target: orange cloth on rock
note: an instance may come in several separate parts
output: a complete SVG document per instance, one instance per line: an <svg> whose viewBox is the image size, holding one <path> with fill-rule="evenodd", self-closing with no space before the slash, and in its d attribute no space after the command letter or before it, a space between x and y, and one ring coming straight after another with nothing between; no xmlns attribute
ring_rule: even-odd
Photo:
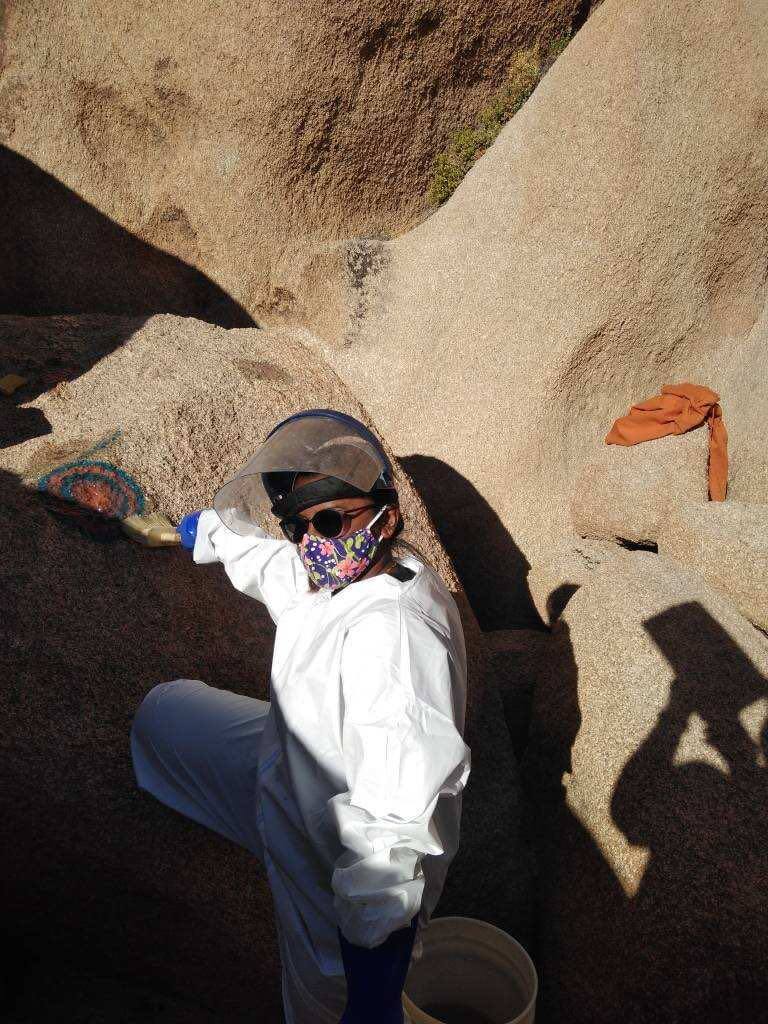
<svg viewBox="0 0 768 1024"><path fill-rule="evenodd" d="M709 496L711 500L722 501L726 495L728 470L727 435L717 393L706 387L689 383L662 386L662 393L632 406L628 415L617 419L605 439L606 443L627 446L673 434L681 434L699 426L706 421L710 430L708 475L709 479Z"/></svg>

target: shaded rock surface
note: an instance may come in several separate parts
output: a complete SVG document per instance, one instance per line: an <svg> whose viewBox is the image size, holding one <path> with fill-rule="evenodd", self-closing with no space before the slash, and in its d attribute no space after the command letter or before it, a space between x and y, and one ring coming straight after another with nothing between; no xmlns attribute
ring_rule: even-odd
<svg viewBox="0 0 768 1024"><path fill-rule="evenodd" d="M475 689L473 714L465 733L472 752L472 771L463 800L460 848L450 870L448 881L437 914L474 917L491 923L510 933L532 951L535 938L533 879L535 871L533 850L524 830L525 809L516 753L513 740L522 716L510 717L507 713L508 707L506 679L497 675L492 652L484 642L484 669L481 686Z"/></svg>
<svg viewBox="0 0 768 1024"><path fill-rule="evenodd" d="M764 843L768 760L768 641L741 616L733 604L694 573L649 552L628 552L596 566L566 604L552 632L552 655L536 687L531 735L524 768L538 838L540 912L537 950L543 979L542 1020L600 1023L614 1021L766 1020L768 938L766 892L768 861ZM552 566L550 578L566 582L572 574Z"/></svg>
<svg viewBox="0 0 768 1024"><path fill-rule="evenodd" d="M551 634L546 630L515 629L494 631L484 634L485 661L487 677L493 680L501 698L501 712L504 716L515 756L519 759L527 746L530 724L530 715L533 696L540 674L547 671L552 651Z"/></svg>
<svg viewBox="0 0 768 1024"><path fill-rule="evenodd" d="M293 272L297 258L310 264L335 239L399 231L423 213L431 162L450 132L475 116L504 78L513 52L541 37L544 45L570 28L583 6L578 0L499 0L482 6L463 0L441 2L307 3L279 6L260 0L238 0L221 9L177 0L159 6L125 0L27 4L13 0L2 7L4 54L0 78L0 141L12 151L2 165L9 196L0 234L5 257L0 275L0 311L32 314L91 312L134 315L170 311L244 327L243 313L262 320L298 312L305 297L296 293Z"/></svg>
<svg viewBox="0 0 768 1024"><path fill-rule="evenodd" d="M44 1012L28 993L42 985L59 994L52 1012L67 1020L109 1019L110 983L126 987L126 1008L148 1002L142 1017L199 1021L279 1020L279 971L268 886L262 869L252 856L159 805L135 788L127 741L132 717L143 695L158 681L185 676L266 699L274 628L262 606L234 591L218 567L199 568L182 549L147 550L121 538L99 542L77 521L53 517L28 485L42 466L69 459L104 435L122 431L108 452L143 485L152 504L176 520L186 511L209 505L214 491L245 459L278 419L306 406L330 406L367 418L329 368L303 349L295 331L224 330L186 318L160 316L144 320L9 317L0 321L0 357L26 361L31 377L55 355L64 364L80 356L89 371L44 391L20 406L0 404L1 414L31 418L34 434L15 444L9 435L0 457L0 515L3 640L0 650L3 773L0 806L6 837L2 858L3 932L14 948L10 1013L20 1000ZM405 472L397 473L409 535L452 586L465 619L474 693L481 694L477 629L447 557ZM476 822L493 821L496 811L484 786L473 789ZM476 876L452 898L459 907L479 898L482 884ZM513 797L519 809L519 788L513 779Z"/></svg>

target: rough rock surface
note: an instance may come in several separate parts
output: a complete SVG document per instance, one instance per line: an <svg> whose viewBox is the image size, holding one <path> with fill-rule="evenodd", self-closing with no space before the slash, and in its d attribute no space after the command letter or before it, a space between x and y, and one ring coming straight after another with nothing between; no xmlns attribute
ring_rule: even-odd
<svg viewBox="0 0 768 1024"><path fill-rule="evenodd" d="M746 505L733 501L677 506L664 524L659 539L659 553L697 572L713 588L728 596L745 617L764 631L768 630L768 505Z"/></svg>
<svg viewBox="0 0 768 1024"><path fill-rule="evenodd" d="M477 687L471 739L478 749L466 807L464 846L442 909L484 916L526 937L530 863L519 835L520 796L503 720L518 747L525 738L518 711L537 692L526 770L538 829L543 1024L768 1021L765 840L768 684L767 640L747 622L760 581L740 579L735 528L715 526L718 515L747 526L753 551L762 543L750 511L768 504L766 252L768 248L768 16L762 4L604 3L446 206L398 242L337 243L339 236L407 223L411 182L427 164L418 125L442 132L451 110L411 82L399 59L410 31L420 54L446 40L450 16L431 31L421 8L386 29L376 5L355 21L331 8L301 10L309 28L288 24L258 41L259 101L241 88L251 53L238 6L216 26L173 3L157 16L173 24L173 38L121 6L110 13L129 45L122 63L104 54L111 37L94 8L8 6L2 121L9 144L2 180L25 198L5 219L10 264L2 276L10 309L45 309L194 310L223 324L256 316L306 320L316 333L216 331L178 319L10 321L0 352L12 371L66 370L62 384L42 394L36 384L0 406L6 450L0 474L7 640L4 820L15 839L3 865L5 918L18 945L17 979L75 970L84 955L97 970L141 977L172 1001L194 981L195 998L231 1022L249 1016L256 970L263 970L265 1019L276 1009L275 961L264 879L244 855L133 793L125 739L132 709L155 680L185 673L263 695L269 655L270 623L215 574L194 572L180 554L96 543L50 518L19 481L120 426L119 457L172 517L201 502L278 416L321 400L355 412L359 406L299 341L323 351L389 440L435 517L440 544L414 496L409 507L433 556L451 555L484 627L548 623L553 633L497 637L488 652L495 684ZM620 451L603 445L608 428L632 403L685 378L719 391L731 442L730 502L710 515L703 541L716 556L687 570L662 557L572 536L571 510L592 535L658 543L681 562L699 559L692 534L676 524L705 480L705 431ZM499 45L487 65L450 44L450 92L473 61L477 103L507 57ZM293 95L292 60L312 68L303 108ZM398 86L371 117L381 67ZM506 29L494 6L472 16ZM55 49L30 45L39 31L57 40ZM392 95L398 122L383 130ZM321 302L301 303L335 281ZM329 74L320 53L339 53Z"/></svg>
<svg viewBox="0 0 768 1024"><path fill-rule="evenodd" d="M0 141L11 151L1 166L8 194L0 229L0 311L26 314L94 312L135 315L168 311L244 326L244 310L259 320L295 312L302 300L289 281L299 254L307 260L335 239L397 231L423 213L431 162L450 132L472 118L499 85L515 50L541 38L545 46L583 16L581 0L501 0L479 5L468 0L331 3L315 0L279 6L262 0L235 0L225 6L176 0L159 5L132 0L8 1L2 12L3 59L0 68Z"/></svg>
<svg viewBox="0 0 768 1024"><path fill-rule="evenodd" d="M686 502L708 501L707 456L709 435L706 426L675 437L668 437L627 447L605 445L584 468L574 483L570 510L573 528L580 536L623 540L648 545L657 541L661 527L671 510Z"/></svg>
<svg viewBox="0 0 768 1024"><path fill-rule="evenodd" d="M514 754L519 759L524 752L528 739L532 698L540 674L547 671L552 649L551 636L549 630L513 629L488 632L483 635L485 654L485 672L500 693L502 709L510 736Z"/></svg>
<svg viewBox="0 0 768 1024"><path fill-rule="evenodd" d="M538 828L541 909L538 952L543 982L542 1021L599 1024L611 1022L766 1021L768 988L765 967L768 950L765 826L768 760L768 640L744 620L729 600L708 587L698 575L649 552L630 552L596 567L566 605L552 633L553 654L537 686L531 740L523 767ZM551 580L570 578L554 565Z"/></svg>
<svg viewBox="0 0 768 1024"><path fill-rule="evenodd" d="M514 622L526 601L524 574L553 534L570 531L568 507L581 471L598 456L613 420L666 383L688 379L719 391L730 438L732 498L753 504L768 501L768 462L763 441L768 425L763 383L768 369L765 254L768 247L768 150L763 143L768 114L768 11L756 2L727 6L648 0L627 4L609 1L600 6L447 204L427 221L394 242L383 243L346 297L347 316L318 343L402 457L440 463L478 497L472 505L457 500L449 487L429 505L441 530L463 534L478 574L486 577L486 613L496 627ZM468 534L483 503L495 512L499 528L474 545ZM638 458L662 457L652 441Z"/></svg>
<svg viewBox="0 0 768 1024"><path fill-rule="evenodd" d="M72 522L53 517L23 481L56 461L63 462L118 427L122 433L108 452L143 485L154 504L176 521L185 511L209 505L216 486L240 466L276 420L306 406L332 406L366 418L333 373L301 347L295 331L225 330L188 319L159 315L148 320L4 317L0 322L0 359L23 364L32 390L19 393L20 406L0 401L6 436L0 458L0 515L3 640L1 647L3 780L0 808L6 837L2 860L3 928L13 940L15 994L31 1014L39 987L57 990L61 1020L89 1019L85 1013L106 1013L115 995L109 979L122 978L139 1019L220 1020L253 1020L255 997L264 1023L279 1020L279 980L270 901L264 873L250 855L163 808L135 788L128 750L129 723L142 696L159 680L186 677L266 698L274 627L259 604L235 592L217 567L196 567L181 549L148 550L123 539L98 542ZM399 484L409 534L456 591L456 576L406 475L400 471ZM80 375L39 393L39 372L77 362ZM473 798L478 830L497 827L495 805L485 804L487 791L475 785ZM459 592L473 665L477 664L476 625ZM476 881L463 895L466 907L483 890Z"/></svg>
<svg viewBox="0 0 768 1024"><path fill-rule="evenodd" d="M529 949L533 949L535 926L534 861L532 848L524 826L525 808L514 741L523 716L509 714L513 707L520 707L519 694L511 694L510 676L497 673L492 653L487 648L481 693L475 692L473 714L466 734L472 753L472 773L463 800L460 847L449 874L448 881L437 914L467 916L490 922L513 935Z"/></svg>
<svg viewBox="0 0 768 1024"><path fill-rule="evenodd" d="M533 602L543 621L551 627L555 624L564 608L576 590L590 580L596 570L618 561L625 562L630 553L620 546L603 541L571 537L565 537L549 546L546 553L532 568L528 576L528 583Z"/></svg>

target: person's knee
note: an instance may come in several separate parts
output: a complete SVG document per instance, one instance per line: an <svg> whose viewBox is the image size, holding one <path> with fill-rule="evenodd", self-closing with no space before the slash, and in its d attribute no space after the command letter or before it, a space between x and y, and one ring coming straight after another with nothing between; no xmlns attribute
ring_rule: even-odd
<svg viewBox="0 0 768 1024"><path fill-rule="evenodd" d="M167 709L162 706L167 704L176 696L180 696L191 690L206 687L204 683L198 680L178 679L157 684L146 695L139 706L134 717L131 731L132 739L147 739L162 726L163 712Z"/></svg>

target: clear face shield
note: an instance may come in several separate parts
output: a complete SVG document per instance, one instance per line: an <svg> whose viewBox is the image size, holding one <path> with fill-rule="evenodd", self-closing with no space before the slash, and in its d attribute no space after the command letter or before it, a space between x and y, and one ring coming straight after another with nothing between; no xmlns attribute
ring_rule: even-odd
<svg viewBox="0 0 768 1024"><path fill-rule="evenodd" d="M309 473L335 477L362 491L369 491L387 466L381 454L371 442L357 433L346 423L324 416L310 416L290 421L277 429L234 477L221 487L214 498L214 508L225 526L240 536L251 536L260 522L266 522L276 495L270 495L264 487L262 473Z"/></svg>

